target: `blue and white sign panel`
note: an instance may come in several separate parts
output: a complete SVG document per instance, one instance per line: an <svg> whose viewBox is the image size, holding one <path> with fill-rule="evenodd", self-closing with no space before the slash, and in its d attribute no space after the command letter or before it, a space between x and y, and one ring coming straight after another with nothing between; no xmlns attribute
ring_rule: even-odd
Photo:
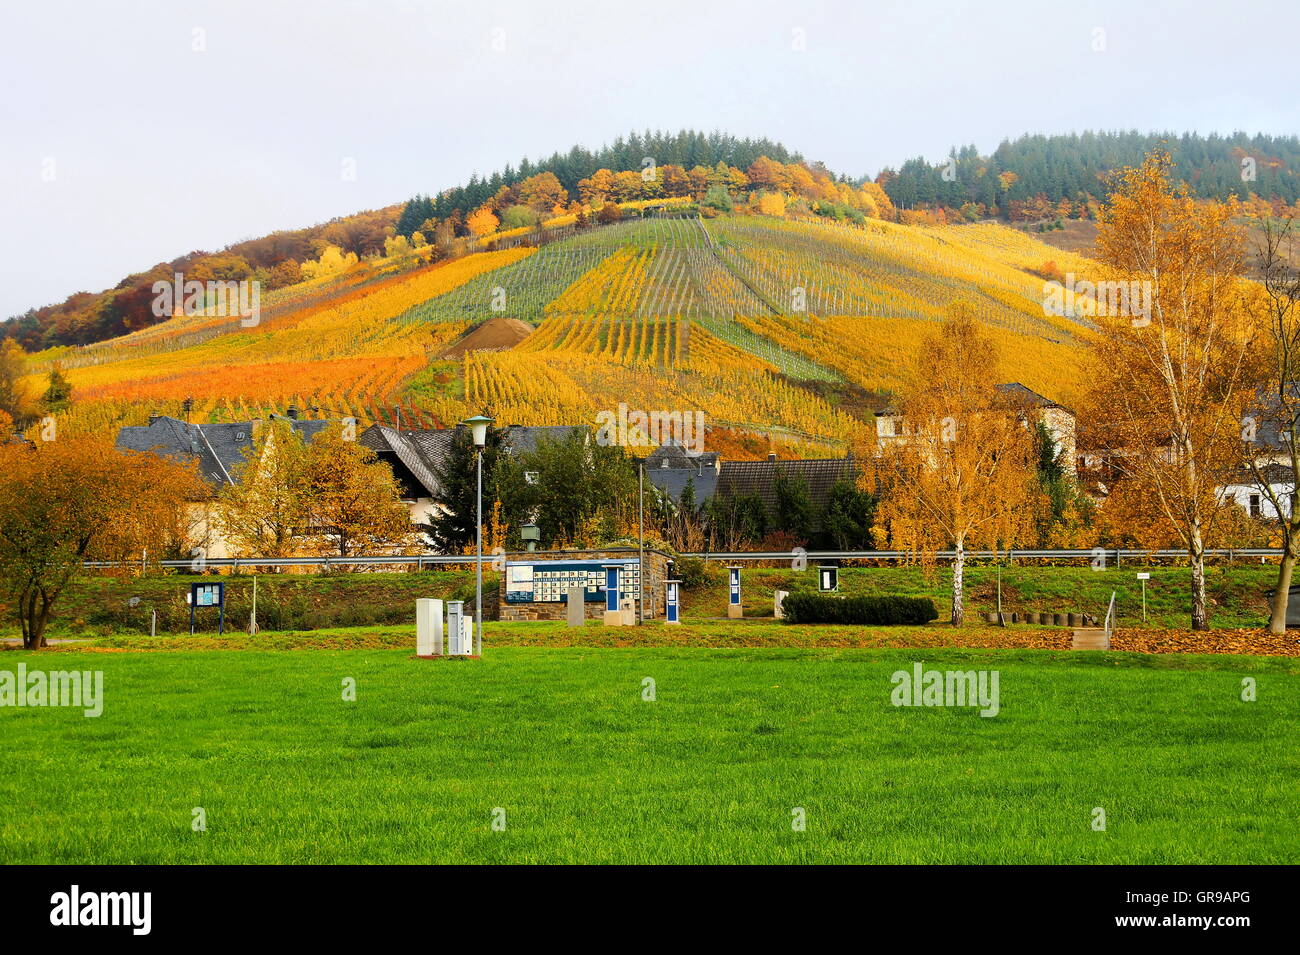
<svg viewBox="0 0 1300 955"><path fill-rule="evenodd" d="M606 611L615 611L619 610L619 582L620 566L604 565L605 577Z"/></svg>
<svg viewBox="0 0 1300 955"><path fill-rule="evenodd" d="M583 588L585 602L596 602L603 599L608 585L607 569L612 565L617 565L617 589L622 593L638 593L640 584L639 562L635 559L612 561L507 561L505 571L505 599L508 604L543 602L565 602L570 587Z"/></svg>
<svg viewBox="0 0 1300 955"><path fill-rule="evenodd" d="M729 599L731 605L741 605L741 588L740 567L729 567L730 588Z"/></svg>
<svg viewBox="0 0 1300 955"><path fill-rule="evenodd" d="M666 612L666 622L670 624L675 624L680 622L679 617L679 585L678 581L667 581Z"/></svg>

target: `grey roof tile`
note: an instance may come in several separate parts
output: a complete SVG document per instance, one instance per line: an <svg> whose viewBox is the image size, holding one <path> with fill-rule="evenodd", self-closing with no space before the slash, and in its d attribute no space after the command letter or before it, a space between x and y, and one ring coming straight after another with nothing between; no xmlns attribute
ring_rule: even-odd
<svg viewBox="0 0 1300 955"><path fill-rule="evenodd" d="M211 485L220 486L238 480L237 469L246 462L245 451L252 445L254 422L189 423L169 416L159 416L148 425L124 427L120 429L115 442L119 449L153 453L178 461L195 461L203 478ZM323 420L283 419L308 442L333 422Z"/></svg>

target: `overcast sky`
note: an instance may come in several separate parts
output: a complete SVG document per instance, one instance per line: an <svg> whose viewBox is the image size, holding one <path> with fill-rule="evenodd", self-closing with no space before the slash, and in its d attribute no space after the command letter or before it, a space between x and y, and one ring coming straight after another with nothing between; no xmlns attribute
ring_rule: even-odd
<svg viewBox="0 0 1300 955"><path fill-rule="evenodd" d="M685 0L515 2L420 0L252 0L248 2L4 0L0 23L0 318L118 282L123 276L185 253L392 203L575 144L596 147L631 129L692 127L774 138L841 173L870 174L919 154L936 160L955 144L975 143L983 152L1020 133L1115 129L1292 134L1300 131L1295 54L1300 5L1295 0L1062 2L1051 0L796 2Z"/></svg>

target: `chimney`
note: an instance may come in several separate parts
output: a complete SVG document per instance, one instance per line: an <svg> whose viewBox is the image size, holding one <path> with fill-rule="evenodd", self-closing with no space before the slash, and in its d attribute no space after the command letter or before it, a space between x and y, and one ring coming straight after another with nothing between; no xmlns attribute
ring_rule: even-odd
<svg viewBox="0 0 1300 955"><path fill-rule="evenodd" d="M155 424L159 421L162 416L155 412L150 412L148 419L149 426L153 426Z"/></svg>
<svg viewBox="0 0 1300 955"><path fill-rule="evenodd" d="M286 410L286 416L290 419L297 420L299 416L299 412L297 408L291 405Z"/></svg>
<svg viewBox="0 0 1300 955"><path fill-rule="evenodd" d="M777 459L777 454L773 451L769 451L768 456L768 462L775 462Z"/></svg>

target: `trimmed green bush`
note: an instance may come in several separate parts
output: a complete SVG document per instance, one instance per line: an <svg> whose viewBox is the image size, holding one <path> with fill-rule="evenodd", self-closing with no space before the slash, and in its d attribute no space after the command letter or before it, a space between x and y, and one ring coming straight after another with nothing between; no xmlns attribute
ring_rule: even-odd
<svg viewBox="0 0 1300 955"><path fill-rule="evenodd" d="M870 625L916 625L928 623L938 618L938 611L933 601L927 597L883 596L864 596L844 597L812 592L799 592L786 595L782 607L785 622L796 624L825 623Z"/></svg>

